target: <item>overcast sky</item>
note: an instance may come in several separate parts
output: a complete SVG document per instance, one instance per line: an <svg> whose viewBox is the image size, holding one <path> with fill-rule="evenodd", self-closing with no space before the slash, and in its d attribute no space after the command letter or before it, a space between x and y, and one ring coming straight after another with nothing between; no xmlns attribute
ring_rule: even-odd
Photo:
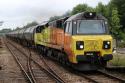
<svg viewBox="0 0 125 83"><path fill-rule="evenodd" d="M0 25L0 29L7 28L11 28L13 29L19 26L20 27L25 25L30 22L35 21L39 22L40 24L42 21L46 21L50 18L49 17L57 15L61 15L65 13L66 11L70 10L78 4L82 3L86 3L90 6L95 7L98 3L99 2L103 2L101 3L106 4L111 0L0 0L0 20L4 21L4 23L1 27Z"/></svg>

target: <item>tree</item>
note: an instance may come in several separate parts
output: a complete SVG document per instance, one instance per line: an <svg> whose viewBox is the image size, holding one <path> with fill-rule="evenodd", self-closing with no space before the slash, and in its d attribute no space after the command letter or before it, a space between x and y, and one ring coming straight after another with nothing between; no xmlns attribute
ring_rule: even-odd
<svg viewBox="0 0 125 83"><path fill-rule="evenodd" d="M71 11L68 11L61 16L62 17L66 17L71 16Z"/></svg>
<svg viewBox="0 0 125 83"><path fill-rule="evenodd" d="M13 30L9 29L2 29L1 31L0 29L0 33L7 33Z"/></svg>
<svg viewBox="0 0 125 83"><path fill-rule="evenodd" d="M102 14L104 16L108 15L106 14L107 12L107 7L108 9L107 5L103 5L102 2L99 2L97 6L96 7L96 12Z"/></svg>
<svg viewBox="0 0 125 83"><path fill-rule="evenodd" d="M28 28L33 26L38 25L38 23L34 21L30 23L29 23L22 28Z"/></svg>
<svg viewBox="0 0 125 83"><path fill-rule="evenodd" d="M122 28L121 28L124 33L125 31L125 0L111 0L111 3L115 5L117 7L120 18L120 22L122 26Z"/></svg>
<svg viewBox="0 0 125 83"><path fill-rule="evenodd" d="M90 7L86 4L81 4L77 5L77 6L73 8L72 13L72 15L82 12L89 11L94 11L94 8Z"/></svg>
<svg viewBox="0 0 125 83"><path fill-rule="evenodd" d="M13 30L9 29L3 29L1 30L0 31L0 36L3 36L7 33Z"/></svg>
<svg viewBox="0 0 125 83"><path fill-rule="evenodd" d="M117 8L113 8L112 12L111 23L111 27L112 27L111 31L114 36L115 37L119 39L120 37L121 39L120 34L120 26L121 28L120 23L120 19L118 13Z"/></svg>
<svg viewBox="0 0 125 83"><path fill-rule="evenodd" d="M53 21L58 19L62 17L60 16L52 16L54 17L50 17L49 21Z"/></svg>
<svg viewBox="0 0 125 83"><path fill-rule="evenodd" d="M17 28L13 30L18 30L22 28L19 27L15 27Z"/></svg>
<svg viewBox="0 0 125 83"><path fill-rule="evenodd" d="M67 17L71 15L71 11L67 11L67 12L60 16L54 16L49 18L49 22L52 21L62 18Z"/></svg>
<svg viewBox="0 0 125 83"><path fill-rule="evenodd" d="M105 4L105 10L103 15L108 19L109 28L110 27L111 27L111 22L112 12L113 8L117 8L114 6L113 5L110 1L106 6ZM110 28L110 29L111 29L112 28Z"/></svg>

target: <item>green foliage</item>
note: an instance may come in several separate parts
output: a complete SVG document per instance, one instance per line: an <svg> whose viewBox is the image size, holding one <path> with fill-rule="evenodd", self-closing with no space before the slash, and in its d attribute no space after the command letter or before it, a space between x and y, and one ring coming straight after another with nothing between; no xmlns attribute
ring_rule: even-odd
<svg viewBox="0 0 125 83"><path fill-rule="evenodd" d="M111 30L112 34L118 39L121 38L120 35L120 21L118 13L117 8L113 8L112 13L111 21L111 25L112 29Z"/></svg>
<svg viewBox="0 0 125 83"><path fill-rule="evenodd" d="M125 0L111 0L111 3L117 7L119 13L120 19L120 23L122 26L121 30L125 32Z"/></svg>
<svg viewBox="0 0 125 83"><path fill-rule="evenodd" d="M90 7L86 4L81 4L77 5L77 6L73 8L72 13L72 15L82 12L89 11L94 11L94 8Z"/></svg>
<svg viewBox="0 0 125 83"><path fill-rule="evenodd" d="M77 6L73 8L72 13L73 14L75 14L86 11L88 7L87 4L81 4L77 5Z"/></svg>
<svg viewBox="0 0 125 83"><path fill-rule="evenodd" d="M15 29L13 30L20 30L22 28L18 27Z"/></svg>
<svg viewBox="0 0 125 83"><path fill-rule="evenodd" d="M22 28L27 28L38 25L38 23L34 21L30 23L29 23L26 25L22 27L18 27L12 31L20 30Z"/></svg>
<svg viewBox="0 0 125 83"><path fill-rule="evenodd" d="M34 21L30 23L29 23L22 28L28 28L33 26L38 25L38 23Z"/></svg>
<svg viewBox="0 0 125 83"><path fill-rule="evenodd" d="M99 13L100 13L105 16L106 8L105 4L104 6L100 1L98 4L98 6L96 6L96 12Z"/></svg>
<svg viewBox="0 0 125 83"><path fill-rule="evenodd" d="M110 5L112 4L110 3L107 5L102 4L102 2L99 2L95 9L97 13L98 13L104 16L109 20L110 20L111 14L112 10L111 12L112 8Z"/></svg>
<svg viewBox="0 0 125 83"><path fill-rule="evenodd" d="M7 33L13 30L9 29L2 29L1 31L0 29L0 33Z"/></svg>
<svg viewBox="0 0 125 83"><path fill-rule="evenodd" d="M62 18L65 17L71 16L71 11L68 11L61 16Z"/></svg>
<svg viewBox="0 0 125 83"><path fill-rule="evenodd" d="M71 11L67 11L67 12L60 16L56 16L50 17L49 21L53 21L61 18L70 16L71 15Z"/></svg>
<svg viewBox="0 0 125 83"><path fill-rule="evenodd" d="M53 21L58 19L62 17L60 16L52 16L54 17L50 17L49 21Z"/></svg>
<svg viewBox="0 0 125 83"><path fill-rule="evenodd" d="M125 66L125 58L124 54L114 54L113 56L113 60L110 62L112 66Z"/></svg>
<svg viewBox="0 0 125 83"><path fill-rule="evenodd" d="M108 20L109 25L109 29L112 34L115 38L120 40L124 40L124 35L125 37L124 32L122 28L124 28L120 25L122 25L120 16L119 11L117 7L114 3L115 2L112 2L116 0L113 0L111 1L106 5L101 4L103 3L98 3L98 6L96 8L96 12L100 13L105 16Z"/></svg>
<svg viewBox="0 0 125 83"><path fill-rule="evenodd" d="M119 35L121 39L125 42L125 33L121 31L120 31Z"/></svg>
<svg viewBox="0 0 125 83"><path fill-rule="evenodd" d="M13 30L9 29L3 29L1 30L0 31L0 36L2 36L7 33Z"/></svg>

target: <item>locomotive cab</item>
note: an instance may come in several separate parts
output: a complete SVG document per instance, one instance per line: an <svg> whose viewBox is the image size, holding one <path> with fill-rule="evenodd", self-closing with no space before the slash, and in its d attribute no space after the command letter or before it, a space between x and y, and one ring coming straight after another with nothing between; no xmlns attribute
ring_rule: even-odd
<svg viewBox="0 0 125 83"><path fill-rule="evenodd" d="M68 55L70 62L71 62L75 64L80 64L78 63L86 64L84 63L90 64L106 66L107 61L112 60L113 56L112 55L112 38L110 34L109 36L109 33L107 25L107 21L104 17L100 15L96 15L96 13L94 12L86 12L84 13L80 13L73 16L68 19L67 20L65 23L65 37L64 41L65 45L64 48L66 52L69 56ZM92 67L91 65L90 67Z"/></svg>

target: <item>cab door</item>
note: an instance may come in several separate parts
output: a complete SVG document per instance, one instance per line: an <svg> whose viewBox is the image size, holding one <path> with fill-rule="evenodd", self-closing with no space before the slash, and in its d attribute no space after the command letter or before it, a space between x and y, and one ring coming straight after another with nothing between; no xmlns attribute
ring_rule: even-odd
<svg viewBox="0 0 125 83"><path fill-rule="evenodd" d="M72 22L66 22L65 26L65 30L64 41L64 48L65 52L69 55L68 57L72 56L72 49L71 51L72 47L71 44L72 46L71 42L72 44Z"/></svg>

